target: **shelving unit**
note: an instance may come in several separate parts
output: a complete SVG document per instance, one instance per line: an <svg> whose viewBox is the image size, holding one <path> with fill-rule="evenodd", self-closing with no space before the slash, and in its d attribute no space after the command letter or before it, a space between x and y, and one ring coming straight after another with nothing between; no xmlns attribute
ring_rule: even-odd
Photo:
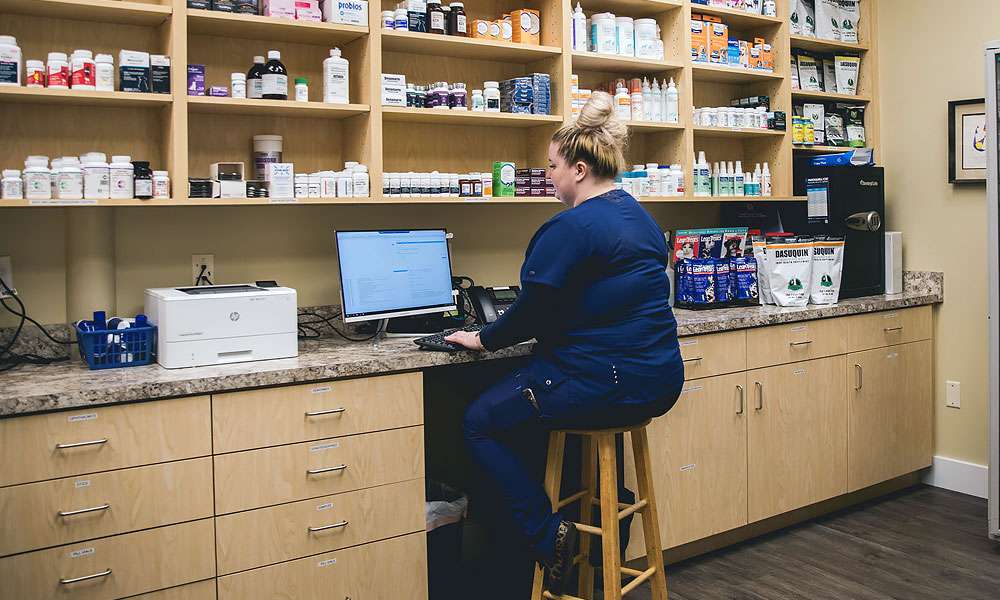
<svg viewBox="0 0 1000 600"><path fill-rule="evenodd" d="M129 155L170 171L175 198L157 201L100 201L98 206L238 206L270 203L266 200L186 199L187 177L207 177L210 162L238 160L251 166L251 138L259 133L284 136L284 160L295 163L297 172L339 168L348 159L369 165L373 194L367 198L298 199L301 204L494 204L555 203L552 198L383 198L379 192L382 173L402 171L485 171L497 160L512 160L520 167L544 167L550 135L570 118L570 74L577 73L584 88L621 77L674 78L680 95L680 124L630 122L629 162L679 163L690 173L698 150L705 150L709 160L742 160L745 165L770 162L774 201L800 201L792 196L793 156L845 149L824 147L792 148L791 132L715 129L693 126L691 116L694 106L721 106L740 96L767 94L774 108L791 116L793 101L853 102L866 104L868 145L875 147L878 139L877 41L873 38L876 0L863 0L859 44L851 45L789 35L789 0L778 0L778 18L694 4L689 0L580 0L584 10L655 19L660 25L667 58L656 61L572 51L570 13L575 3L562 0L468 0L467 18L495 18L503 12L526 6L541 10L541 46L380 29L380 11L393 7L393 0L370 5L368 27L299 22L186 8L186 0L0 0L1 32L17 36L25 58L44 57L49 50L80 48L115 54L123 47L171 55L172 95L85 92L0 87L0 104L9 115L0 125L0 166L19 167L27 154L65 155L94 151ZM418 85L440 80L465 81L470 93L486 82L535 72L551 75L552 115L459 112L380 106L380 73L401 73ZM252 56L279 49L292 77L306 76L310 81L310 103L186 96L186 64L206 64L206 85L228 85L231 72L247 72ZM775 72L769 73L691 62L689 21L692 13L720 16L740 38L764 37L773 45ZM790 58L793 47L824 53L853 49L863 55L858 96L791 91ZM321 103L322 61L336 45L350 62L351 105ZM745 198L643 198L647 204L704 204L749 201Z"/></svg>

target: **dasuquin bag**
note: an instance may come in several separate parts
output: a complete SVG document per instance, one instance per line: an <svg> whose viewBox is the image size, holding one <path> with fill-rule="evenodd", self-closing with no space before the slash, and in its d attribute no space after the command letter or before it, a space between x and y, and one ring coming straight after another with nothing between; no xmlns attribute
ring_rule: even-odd
<svg viewBox="0 0 1000 600"><path fill-rule="evenodd" d="M815 11L816 37L827 40L841 41L841 14L840 5L838 0L815 0Z"/></svg>
<svg viewBox="0 0 1000 600"><path fill-rule="evenodd" d="M759 293L759 302L763 305L774 303L770 290L768 273L767 250L767 244L765 239L755 239L753 242L753 252L757 267L757 282Z"/></svg>
<svg viewBox="0 0 1000 600"><path fill-rule="evenodd" d="M806 306L809 300L812 271L812 259L813 239L808 237L789 237L787 238L769 238L767 248L768 275L771 293L775 303L781 307Z"/></svg>
<svg viewBox="0 0 1000 600"><path fill-rule="evenodd" d="M811 286L810 284L810 302L814 304L833 304L838 301L841 282L845 241L843 237L828 236L816 238L813 244Z"/></svg>
<svg viewBox="0 0 1000 600"><path fill-rule="evenodd" d="M730 277L732 284L732 302L743 305L756 305L759 301L759 292L757 276L758 264L754 256L739 257L730 260Z"/></svg>

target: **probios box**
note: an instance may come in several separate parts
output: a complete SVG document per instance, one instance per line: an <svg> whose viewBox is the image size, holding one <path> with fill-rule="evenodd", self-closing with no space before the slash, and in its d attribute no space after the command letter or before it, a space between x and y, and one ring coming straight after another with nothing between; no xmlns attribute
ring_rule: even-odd
<svg viewBox="0 0 1000 600"><path fill-rule="evenodd" d="M323 0L322 4L323 18L324 21L337 23L368 26L368 0Z"/></svg>

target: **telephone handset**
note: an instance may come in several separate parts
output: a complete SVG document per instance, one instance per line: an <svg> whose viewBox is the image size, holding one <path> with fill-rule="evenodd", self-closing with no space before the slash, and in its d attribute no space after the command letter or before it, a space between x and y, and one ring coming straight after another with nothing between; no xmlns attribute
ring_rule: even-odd
<svg viewBox="0 0 1000 600"><path fill-rule="evenodd" d="M496 321L516 300L520 291L520 286L489 287L471 286L465 291L476 315L478 323L484 325Z"/></svg>

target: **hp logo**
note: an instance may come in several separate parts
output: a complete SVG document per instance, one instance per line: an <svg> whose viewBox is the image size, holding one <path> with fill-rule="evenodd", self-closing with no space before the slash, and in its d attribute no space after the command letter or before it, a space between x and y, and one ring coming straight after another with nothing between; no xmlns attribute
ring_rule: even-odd
<svg viewBox="0 0 1000 600"><path fill-rule="evenodd" d="M232 322L234 322L238 321L240 317L240 313L235 311L230 313L229 317Z"/></svg>

